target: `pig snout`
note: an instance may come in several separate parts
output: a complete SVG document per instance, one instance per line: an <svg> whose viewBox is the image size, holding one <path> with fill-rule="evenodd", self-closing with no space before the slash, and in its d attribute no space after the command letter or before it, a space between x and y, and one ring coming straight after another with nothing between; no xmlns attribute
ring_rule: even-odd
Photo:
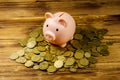
<svg viewBox="0 0 120 80"><path fill-rule="evenodd" d="M49 31L47 31L47 33L46 31L44 35L47 41L54 41L55 39L55 34L53 32Z"/></svg>

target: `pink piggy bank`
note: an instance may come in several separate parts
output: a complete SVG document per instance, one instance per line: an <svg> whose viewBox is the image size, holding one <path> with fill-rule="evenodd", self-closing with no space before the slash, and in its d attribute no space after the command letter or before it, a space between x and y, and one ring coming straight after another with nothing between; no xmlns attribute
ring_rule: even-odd
<svg viewBox="0 0 120 80"><path fill-rule="evenodd" d="M45 13L45 16L46 20L43 26L43 34L46 40L47 41L54 44L59 46L61 47L65 47L68 41L73 39L73 36L75 32L76 25L74 20L73 17L68 14L69 13L63 12L58 12L54 14L53 14L49 12Z"/></svg>

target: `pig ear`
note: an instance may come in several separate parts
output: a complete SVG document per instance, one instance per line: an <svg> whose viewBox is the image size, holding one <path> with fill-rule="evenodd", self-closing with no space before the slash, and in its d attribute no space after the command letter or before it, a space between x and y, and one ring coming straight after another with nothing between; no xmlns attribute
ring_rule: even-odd
<svg viewBox="0 0 120 80"><path fill-rule="evenodd" d="M63 19L59 19L59 21L58 22L62 25L66 27L67 27L67 24L65 20Z"/></svg>
<svg viewBox="0 0 120 80"><path fill-rule="evenodd" d="M53 16L53 14L49 12L46 12L45 15L46 20L48 18L52 18Z"/></svg>

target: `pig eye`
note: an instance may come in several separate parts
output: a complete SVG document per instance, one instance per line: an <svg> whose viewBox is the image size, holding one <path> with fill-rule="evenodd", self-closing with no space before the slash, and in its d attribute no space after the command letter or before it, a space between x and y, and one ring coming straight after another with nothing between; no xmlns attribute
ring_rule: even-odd
<svg viewBox="0 0 120 80"><path fill-rule="evenodd" d="M59 31L57 27L56 31Z"/></svg>
<svg viewBox="0 0 120 80"><path fill-rule="evenodd" d="M45 26L48 27L48 25Z"/></svg>

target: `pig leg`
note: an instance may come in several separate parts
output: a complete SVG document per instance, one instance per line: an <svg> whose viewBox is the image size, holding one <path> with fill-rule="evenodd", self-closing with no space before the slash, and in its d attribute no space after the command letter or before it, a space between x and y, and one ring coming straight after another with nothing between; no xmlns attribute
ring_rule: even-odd
<svg viewBox="0 0 120 80"><path fill-rule="evenodd" d="M59 46L63 48L67 45L66 43L61 45Z"/></svg>

